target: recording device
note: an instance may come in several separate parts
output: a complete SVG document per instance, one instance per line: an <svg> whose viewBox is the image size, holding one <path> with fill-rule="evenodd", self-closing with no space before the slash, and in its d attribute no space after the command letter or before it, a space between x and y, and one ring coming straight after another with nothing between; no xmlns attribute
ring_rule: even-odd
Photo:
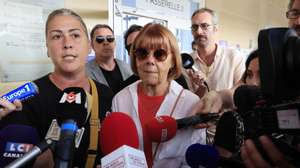
<svg viewBox="0 0 300 168"><path fill-rule="evenodd" d="M300 104L299 98L300 92L300 79L297 77L300 72L300 39L293 29L283 28L271 28L271 29L260 30L258 41L259 60L261 84L260 88L253 86L241 86L235 91L234 98L236 104L239 112L244 120L246 133L253 134L257 134L265 133L269 134L274 133L287 133L296 135L300 135L300 112L299 114Z"/></svg>
<svg viewBox="0 0 300 168"><path fill-rule="evenodd" d="M211 121L218 118L220 114L214 113L210 113L208 114L197 114L193 116L175 120L175 119L169 116L159 116L152 119L147 123L146 124L146 130L149 134L149 136L153 142L163 142L167 141L171 139L175 136L178 129L182 129L202 123L207 123L205 122Z"/></svg>
<svg viewBox="0 0 300 168"><path fill-rule="evenodd" d="M185 157L187 164L192 168L198 168L201 166L205 167L206 168L217 168L219 164L220 157L218 151L213 147L209 145L203 145L198 143L190 145L186 151L185 156Z"/></svg>
<svg viewBox="0 0 300 168"><path fill-rule="evenodd" d="M102 158L101 159L101 167L104 168L146 168L148 167L147 164L144 152L126 145L124 145L113 151L109 154Z"/></svg>
<svg viewBox="0 0 300 168"><path fill-rule="evenodd" d="M102 127L101 128L99 141L101 149L101 150L105 156L106 155L110 153L120 147L124 145L125 145L138 149L139 147L139 140L136 126L132 119L127 114L120 112L113 112L107 116L102 123Z"/></svg>
<svg viewBox="0 0 300 168"><path fill-rule="evenodd" d="M198 71L198 70L194 65L194 61L190 54L186 53L182 53L181 56L182 60L182 64L185 69L192 69L194 71Z"/></svg>
<svg viewBox="0 0 300 168"><path fill-rule="evenodd" d="M296 30L285 28L273 28L260 31L258 39L259 61L260 70L261 86L262 92L268 103L269 104L278 104L282 103L286 101L294 100L299 97L300 87L300 79L298 78L300 71L300 56L299 58L300 50L300 39L295 31Z"/></svg>
<svg viewBox="0 0 300 168"><path fill-rule="evenodd" d="M70 168L72 167L72 163L75 147L75 140L76 132L78 128L76 122L73 120L68 120L64 122L61 127L61 132L59 141L56 143L55 154L55 168Z"/></svg>
<svg viewBox="0 0 300 168"><path fill-rule="evenodd" d="M71 87L64 89L59 102L56 109L60 110L56 117L59 125L60 125L65 121L69 119L71 119L75 121L78 126L78 127L82 127L86 121L88 112L87 111L87 99L86 94L83 88L77 87Z"/></svg>
<svg viewBox="0 0 300 168"><path fill-rule="evenodd" d="M29 152L25 154L21 157L11 163L4 168L17 168L22 167L20 166L26 167L26 164L31 161L35 158L41 154L50 147L50 146L54 144L54 141L51 139L48 139L44 140L32 148Z"/></svg>
<svg viewBox="0 0 300 168"><path fill-rule="evenodd" d="M1 98L8 100L8 101L12 102L17 99L22 100L20 101L25 100L38 94L38 87L33 82L29 82L21 86L16 89L13 90L6 94L1 96Z"/></svg>
<svg viewBox="0 0 300 168"><path fill-rule="evenodd" d="M235 95L240 95L235 97L235 104L237 105L239 114L242 116L245 128L245 137L254 139L254 141L258 142L257 137L263 134L268 134L279 150L286 156L296 165L300 165L299 160L300 153L296 151L286 151L286 149L292 149L291 142L292 141L296 144L300 143L299 141L300 129L300 103L299 99L300 93L300 79L298 78L300 71L300 39L293 29L283 28L272 28L259 31L258 43L260 78L261 84L260 88L245 86L236 90ZM291 137L292 140L283 142L279 137L281 136L287 137ZM297 143L292 139L298 139ZM280 140L281 145L277 145ZM279 134L280 136L274 136Z"/></svg>
<svg viewBox="0 0 300 168"><path fill-rule="evenodd" d="M259 136L261 134L283 133L287 133L296 135L300 135L299 107L300 108L298 101L292 101L287 103L283 103L275 105L268 105L266 100L265 100L259 87L255 86L250 86L244 85L237 88L234 94L234 100L237 107L237 110L243 119L245 126L246 136L253 137Z"/></svg>
<svg viewBox="0 0 300 168"><path fill-rule="evenodd" d="M101 150L105 156L101 160L101 167L106 168L116 167L125 168L147 168L147 164L144 152L139 150L138 151L139 145L139 141L137 129L133 120L127 114L120 112L113 112L107 116L102 123L99 140Z"/></svg>
<svg viewBox="0 0 300 168"><path fill-rule="evenodd" d="M175 137L177 129L177 124L175 119L169 116L159 116L152 119L145 125L146 131L148 134L152 142L165 142Z"/></svg>
<svg viewBox="0 0 300 168"><path fill-rule="evenodd" d="M39 138L37 130L35 128L25 125L13 124L15 125L9 125L5 127L0 130L0 167L3 167L8 164L21 157L32 149L38 142Z"/></svg>
<svg viewBox="0 0 300 168"><path fill-rule="evenodd" d="M66 88L63 92L57 108L61 111L58 116L56 116L61 124L61 129L59 126L57 121L53 120L50 126L45 139L37 145L33 147L30 151L20 158L8 165L8 167L18 167L23 166L28 162L32 160L51 146L53 145L55 149L55 167L70 167L71 165L74 151L75 141L79 145L84 129L78 130L75 120L82 125L85 121L87 112L86 109L87 105L85 91L81 88L69 87L71 88ZM27 134L19 134L19 131L23 129L13 131L13 129L9 129L10 133L16 136L23 135L23 138L32 135L28 132L21 131ZM36 142L39 138L37 134L36 136L30 136L31 138L35 137ZM19 138L14 137L13 140L17 139ZM78 137L75 139L76 135Z"/></svg>
<svg viewBox="0 0 300 168"><path fill-rule="evenodd" d="M64 89L60 100L57 107L60 110L57 117L59 126L61 125L60 133L60 137L58 141L55 146L54 157L55 155L55 167L63 168L67 168L72 167L73 156L75 149L75 139L78 128L83 126L87 118L87 100L85 92L83 88L75 87L71 87Z"/></svg>
<svg viewBox="0 0 300 168"><path fill-rule="evenodd" d="M199 71L198 68L197 69L194 65L194 61L191 55L186 53L182 53L181 55L182 61L182 66L186 69L192 69L194 72ZM206 81L203 81L203 83L209 92L209 87Z"/></svg>

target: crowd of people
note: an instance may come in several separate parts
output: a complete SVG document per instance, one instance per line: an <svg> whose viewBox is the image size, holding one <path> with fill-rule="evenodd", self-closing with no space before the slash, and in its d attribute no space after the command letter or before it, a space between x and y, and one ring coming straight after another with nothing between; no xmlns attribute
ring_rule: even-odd
<svg viewBox="0 0 300 168"><path fill-rule="evenodd" d="M24 124L37 128L41 140L44 138L52 121L60 115L57 106L62 91L69 87L80 87L84 89L88 97L98 102L97 110L99 118L97 122L101 123L110 112L122 112L131 117L137 128L139 143L139 149L145 153L148 167L188 167L185 158L185 151L192 144L197 143L214 145L222 157L228 158L240 151L242 160L246 167L289 167L293 167L267 136L261 136L259 139L273 163L271 164L263 158L256 148L252 140L243 138L243 130L238 129L243 122L236 111L224 112L224 109L235 109L233 94L236 88L241 85L251 85L260 86L259 58L260 54L258 49L250 53L246 61L237 51L219 46L217 42L218 22L217 14L213 10L206 8L195 10L191 17L191 32L194 38L192 56L196 70L183 70L179 46L176 38L168 28L156 23L149 23L144 26L132 25L124 34L124 41L130 60L131 65L115 58L116 43L113 29L109 26L104 24L98 24L88 33L86 25L80 16L70 9L58 9L51 12L46 20L46 40L47 54L51 59L54 66L53 72L33 81L39 89L39 94L30 99L22 102L18 100L11 102L0 98L0 129L10 124ZM213 113L220 113L219 122L210 122L185 129L178 130L176 136L167 142L158 143L151 142L145 128L146 123L154 117L165 115L178 119L198 114ZM75 150L72 167L100 167L101 150L98 143L94 153L90 153L91 133L94 126L101 131L100 126L91 121L89 115L83 126L86 130L83 135L79 148ZM286 15L289 27L295 30L300 36L300 0L290 0ZM34 163L34 167L54 167L53 154L52 150L46 150ZM92 48L95 52L95 59L85 62ZM300 151L299 145L295 147ZM205 82L208 86L204 86Z"/></svg>

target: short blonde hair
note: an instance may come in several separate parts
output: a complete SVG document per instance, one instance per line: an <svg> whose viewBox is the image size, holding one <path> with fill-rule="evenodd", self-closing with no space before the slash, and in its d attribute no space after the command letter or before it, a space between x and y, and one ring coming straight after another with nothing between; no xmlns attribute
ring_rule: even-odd
<svg viewBox="0 0 300 168"><path fill-rule="evenodd" d="M162 25L154 23L148 23L141 31L136 38L130 51L130 55L132 55L131 65L132 69L135 74L138 74L136 63L136 58L135 51L136 49L141 47L151 49L155 49L162 48L167 50L168 52L170 49L172 58L174 65L169 71L168 76L168 80L170 80L178 78L181 74L182 62L181 58L178 44L176 38L169 29L168 29Z"/></svg>

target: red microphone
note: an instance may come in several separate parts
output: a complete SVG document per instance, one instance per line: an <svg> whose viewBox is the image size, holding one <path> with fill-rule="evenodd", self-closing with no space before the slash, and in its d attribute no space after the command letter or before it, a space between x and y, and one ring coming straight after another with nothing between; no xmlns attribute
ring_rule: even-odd
<svg viewBox="0 0 300 168"><path fill-rule="evenodd" d="M152 142L165 142L171 139L176 135L176 131L180 129L187 128L194 125L201 123L205 123L209 121L214 120L219 117L219 113L210 113L206 114L197 114L193 116L183 118L179 119L175 119L169 116L159 116L152 119L147 123L146 124L146 130Z"/></svg>
<svg viewBox="0 0 300 168"><path fill-rule="evenodd" d="M152 119L145 125L146 129L147 132L152 142L165 142L171 139L176 135L177 127L177 123L175 119L169 116L159 116Z"/></svg>
<svg viewBox="0 0 300 168"><path fill-rule="evenodd" d="M131 118L131 117L124 113L120 112L112 112L111 114L106 117L102 123L99 140L101 149L105 156L106 155L110 153L120 147L124 145L125 145L138 149L139 145L139 141L138 136L137 129L134 122Z"/></svg>

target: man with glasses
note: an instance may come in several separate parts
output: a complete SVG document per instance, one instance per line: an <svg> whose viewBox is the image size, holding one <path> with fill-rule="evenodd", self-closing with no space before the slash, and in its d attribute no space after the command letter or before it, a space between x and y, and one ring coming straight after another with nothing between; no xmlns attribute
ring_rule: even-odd
<svg viewBox="0 0 300 168"><path fill-rule="evenodd" d="M192 16L191 19L192 24L191 28L194 41L197 45L197 49L191 55L194 60L194 65L197 70L188 70L187 72L189 80L189 86L198 96L202 96L206 91L206 87L203 87L205 81L206 82L210 90L218 91L224 89L229 89L233 87L241 78L245 69L244 62L244 58L240 55L238 55L238 52L232 49L227 48L223 48L217 44L217 38L216 38L218 29L217 25L218 23L218 19L216 13L212 10L207 8L203 8L195 11ZM212 126L207 129L207 144L212 144L215 132L215 126Z"/></svg>
<svg viewBox="0 0 300 168"><path fill-rule="evenodd" d="M190 79L190 87L197 93L197 88L206 88L201 86L205 80L206 81L211 91L212 90L231 89L241 78L245 68L244 65L244 58L235 51L231 49L225 48L220 47L217 43L217 39L216 37L218 29L217 25L218 23L218 19L216 14L213 10L206 8L202 8L194 12L191 18L192 25L191 28L193 37L195 42L197 46L197 50L191 54L194 60L195 64L194 64L198 71L187 71Z"/></svg>
<svg viewBox="0 0 300 168"><path fill-rule="evenodd" d="M120 89L120 83L127 79L131 74L132 76L132 71L130 65L120 60L114 58L116 44L113 30L108 25L104 24L97 24L91 31L90 35L92 48L94 49L95 53L95 59L94 59L87 63L87 72L90 77L95 80L110 87L115 95Z"/></svg>
<svg viewBox="0 0 300 168"><path fill-rule="evenodd" d="M286 16L288 19L288 23L289 27L295 29L295 30L297 33L299 37L300 33L300 16L299 18L300 14L300 0L290 0L288 7L288 11L286 12Z"/></svg>

